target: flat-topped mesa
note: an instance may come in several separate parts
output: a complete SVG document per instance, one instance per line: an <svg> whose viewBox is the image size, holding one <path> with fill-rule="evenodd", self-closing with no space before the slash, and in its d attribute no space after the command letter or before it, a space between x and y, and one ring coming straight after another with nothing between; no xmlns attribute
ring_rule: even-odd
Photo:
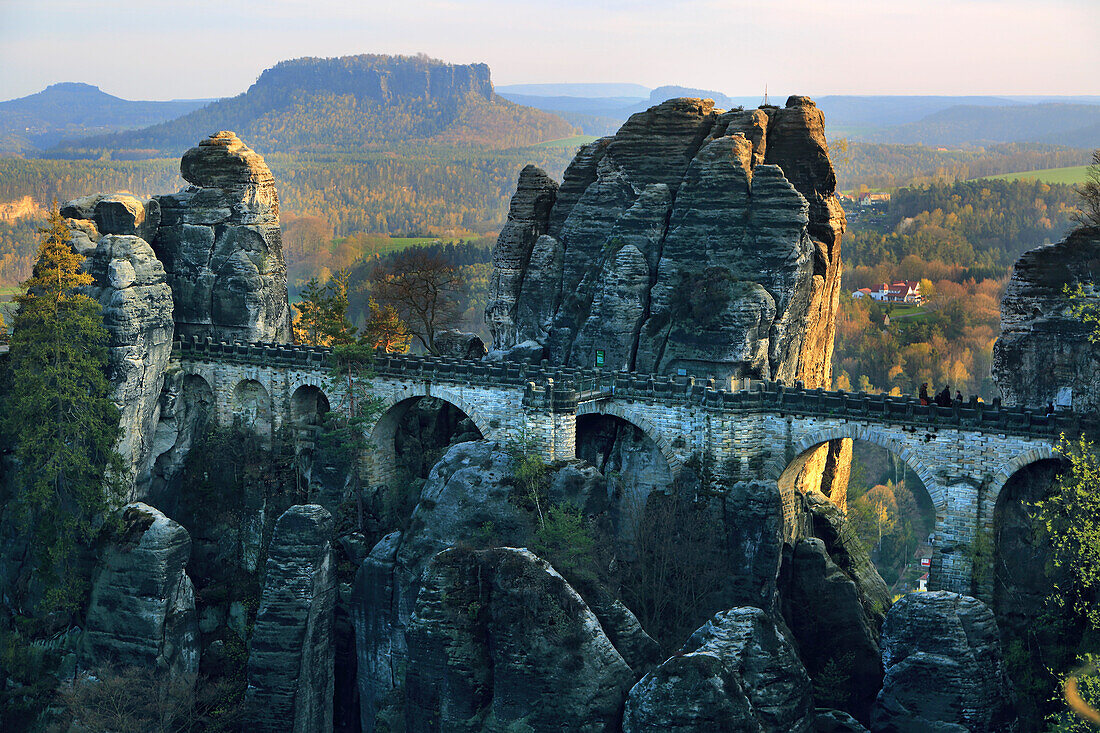
<svg viewBox="0 0 1100 733"><path fill-rule="evenodd" d="M214 134L186 152L181 160L181 175L192 185L177 193L155 197L161 212L160 226L151 244L165 266L174 297L177 335L202 335L234 340L287 342L289 338L289 310L279 217L279 202L272 175L264 160L229 131Z"/></svg>
<svg viewBox="0 0 1100 733"><path fill-rule="evenodd" d="M580 148L559 186L534 166L525 169L494 253L494 272L487 312L493 334L493 358L550 360L550 364L669 374L685 373L701 377L801 380L809 387L828 387L840 276L840 240L847 224L835 195L835 175L827 153L823 116L811 99L794 96L784 108L768 106L755 110L716 111L711 100L676 98L632 116L617 133Z"/></svg>

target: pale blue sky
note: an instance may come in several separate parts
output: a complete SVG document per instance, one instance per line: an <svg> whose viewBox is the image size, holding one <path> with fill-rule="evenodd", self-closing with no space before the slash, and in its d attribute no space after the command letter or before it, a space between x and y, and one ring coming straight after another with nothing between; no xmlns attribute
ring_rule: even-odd
<svg viewBox="0 0 1100 733"><path fill-rule="evenodd" d="M776 98L790 93L945 94L1100 94L1100 0L667 0L663 3L634 0L413 0L348 2L327 0L0 0L0 100L22 96L59 81L85 81L126 99L156 99L228 96L242 92L264 69L285 58L371 53L423 53L455 63L488 62L496 84L532 82L633 82L650 86L677 84L714 89L732 95L758 95L766 83Z"/></svg>

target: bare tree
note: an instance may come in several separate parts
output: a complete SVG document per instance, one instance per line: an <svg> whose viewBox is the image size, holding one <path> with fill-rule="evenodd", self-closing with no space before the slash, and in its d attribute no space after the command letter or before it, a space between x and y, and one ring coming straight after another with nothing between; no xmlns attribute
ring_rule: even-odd
<svg viewBox="0 0 1100 733"><path fill-rule="evenodd" d="M435 333L458 325L463 310L462 303L466 283L461 271L441 257L413 249L399 254L391 262L379 265L371 275L374 299L382 306L393 306L411 334L417 338L429 352L436 353Z"/></svg>
<svg viewBox="0 0 1100 733"><path fill-rule="evenodd" d="M1074 215L1074 219L1083 227L1088 228L1100 227L1100 148L1092 153L1092 164L1088 167L1085 182L1075 188L1081 199L1081 209Z"/></svg>

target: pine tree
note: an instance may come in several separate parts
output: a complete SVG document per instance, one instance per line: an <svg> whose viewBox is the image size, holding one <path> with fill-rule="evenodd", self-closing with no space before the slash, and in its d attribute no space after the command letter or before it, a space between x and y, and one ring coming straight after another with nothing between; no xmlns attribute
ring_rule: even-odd
<svg viewBox="0 0 1100 733"><path fill-rule="evenodd" d="M9 434L15 437L17 465L15 507L24 527L30 530L39 572L48 589L42 603L53 611L72 608L82 590L73 570L81 544L88 542L108 503L111 477L122 466L114 447L119 433L119 411L109 398L109 384L106 377L108 336L99 304L78 289L93 282L91 276L79 270L83 259L70 248L67 228L56 209L50 215L30 279L23 283L25 292L15 298L18 304L11 341L10 364L13 388L5 416Z"/></svg>
<svg viewBox="0 0 1100 733"><path fill-rule="evenodd" d="M354 342L356 330L347 318L348 302L348 272L342 271L335 274L329 282L321 284L316 277L309 279L302 297L302 302L293 305L297 313L292 322L292 335L295 343L316 346L333 346L350 344Z"/></svg>
<svg viewBox="0 0 1100 733"><path fill-rule="evenodd" d="M363 340L379 351L386 353L404 353L408 351L412 336L407 326L400 318L395 308L391 305L379 306L374 299L370 297L369 301L370 317L364 331Z"/></svg>

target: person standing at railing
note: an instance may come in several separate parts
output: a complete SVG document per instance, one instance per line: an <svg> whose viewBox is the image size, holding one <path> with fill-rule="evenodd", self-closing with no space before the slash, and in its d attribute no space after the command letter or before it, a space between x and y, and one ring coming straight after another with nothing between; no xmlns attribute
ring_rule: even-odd
<svg viewBox="0 0 1100 733"><path fill-rule="evenodd" d="M923 407L929 405L930 401L928 390L928 383L922 383L919 390L919 395L920 403Z"/></svg>

